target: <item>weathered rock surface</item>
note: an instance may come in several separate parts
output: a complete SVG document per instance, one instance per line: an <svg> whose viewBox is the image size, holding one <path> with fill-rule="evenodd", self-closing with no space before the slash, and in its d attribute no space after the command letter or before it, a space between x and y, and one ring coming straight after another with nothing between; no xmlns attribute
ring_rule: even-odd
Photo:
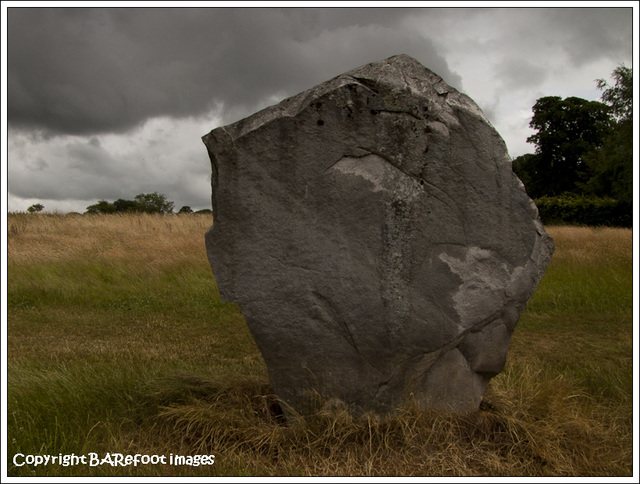
<svg viewBox="0 0 640 484"><path fill-rule="evenodd" d="M309 412L321 399L338 399L358 411L391 411L411 400L427 408L477 410L487 381L502 370L515 324L542 276L555 247L538 219L537 209L514 174L504 142L474 102L410 57L401 55L355 69L231 125L215 129L203 137L212 163L212 199L214 223L206 236L207 253L223 299L238 303L266 362L275 393L300 414Z"/></svg>

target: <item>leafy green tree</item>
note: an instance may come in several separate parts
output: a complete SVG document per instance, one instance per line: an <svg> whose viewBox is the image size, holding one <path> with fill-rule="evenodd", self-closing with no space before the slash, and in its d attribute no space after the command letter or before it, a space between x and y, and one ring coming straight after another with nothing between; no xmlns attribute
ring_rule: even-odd
<svg viewBox="0 0 640 484"><path fill-rule="evenodd" d="M585 190L597 196L608 196L626 202L631 206L633 197L633 123L632 119L633 105L633 85L632 70L624 66L620 66L613 71L612 76L615 80L614 86L610 86L602 79L598 80L598 88L604 90L601 99L611 107L611 111L615 119L612 131L601 148L596 148L585 157L585 161L591 173L591 178L584 184Z"/></svg>
<svg viewBox="0 0 640 484"><path fill-rule="evenodd" d="M122 213L133 212L156 213L165 214L173 212L174 203L167 200L165 195L154 192L149 194L139 194L132 200L119 199L112 203L102 200L95 204L87 207L87 213Z"/></svg>
<svg viewBox="0 0 640 484"><path fill-rule="evenodd" d="M597 87L602 90L601 103L584 101L577 98L562 99L558 97L540 98L534 107L534 116L530 125L539 131L527 140L536 144L536 153L523 155L513 160L513 168L547 218L584 223L608 223L624 226L631 226L633 199L633 77L631 69L621 65L612 72L614 84L610 85L603 79L597 80ZM577 140L574 133L580 133Z"/></svg>
<svg viewBox="0 0 640 484"><path fill-rule="evenodd" d="M86 208L86 213L95 214L110 213L114 213L117 211L115 205L105 200L101 200L95 204L91 205Z"/></svg>
<svg viewBox="0 0 640 484"><path fill-rule="evenodd" d="M610 108L605 104L595 101L589 101L575 97L563 98L556 96L539 98L533 108L534 114L529 126L538 131L526 140L536 145L535 156L526 160L518 160L514 169L520 170L523 178L529 178L536 182L525 185L530 196L535 198L547 195L557 195L567 192L580 193L584 191L580 184L589 178L589 170L584 160L584 154L602 147L605 139L611 132Z"/></svg>
<svg viewBox="0 0 640 484"><path fill-rule="evenodd" d="M132 200L118 199L112 203L115 207L115 211L121 213L138 211L136 202Z"/></svg>
<svg viewBox="0 0 640 484"><path fill-rule="evenodd" d="M591 178L583 185L587 192L600 197L606 196L631 203L633 199L633 127L632 120L619 122L612 133L606 140L602 148L588 153L585 157L585 161L591 172Z"/></svg>
<svg viewBox="0 0 640 484"><path fill-rule="evenodd" d="M44 209L44 205L43 205L39 203L32 205L26 210L30 213L35 213L40 212Z"/></svg>
<svg viewBox="0 0 640 484"><path fill-rule="evenodd" d="M604 79L600 79L596 80L598 89L603 90L601 98L603 102L611 106L612 112L618 121L632 120L633 102L633 80L632 69L621 65L613 71L612 76L615 81L614 86L610 86Z"/></svg>
<svg viewBox="0 0 640 484"><path fill-rule="evenodd" d="M541 164L539 160L541 155L537 154L530 154L522 155L514 159L512 164L513 170L523 183L529 196L533 198L536 198L546 191L546 175L540 172Z"/></svg>
<svg viewBox="0 0 640 484"><path fill-rule="evenodd" d="M163 214L172 213L174 206L174 202L167 200L165 195L155 192L147 194L139 194L135 196L136 210L147 213L158 213Z"/></svg>
<svg viewBox="0 0 640 484"><path fill-rule="evenodd" d="M188 206L182 206L178 213L180 214L185 213L193 213L193 210Z"/></svg>

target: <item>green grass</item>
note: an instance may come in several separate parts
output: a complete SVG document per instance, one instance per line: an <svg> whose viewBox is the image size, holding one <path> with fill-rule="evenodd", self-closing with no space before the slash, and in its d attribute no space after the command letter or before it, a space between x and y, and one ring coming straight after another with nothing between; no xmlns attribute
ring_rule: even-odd
<svg viewBox="0 0 640 484"><path fill-rule="evenodd" d="M558 248L547 272L515 330L505 371L490 382L480 412L442 415L408 406L396 415L354 417L343 407L328 408L301 421L284 424L270 387L265 365L236 305L222 302L205 256L203 236L211 221L207 214L172 217L137 216L75 216L10 214L8 222L7 352L8 394L8 476L496 476L632 476L633 413L632 262L631 230L550 227ZM158 455L216 454L214 466L139 465L135 467L90 466L13 466L14 454L87 454L91 452Z"/></svg>

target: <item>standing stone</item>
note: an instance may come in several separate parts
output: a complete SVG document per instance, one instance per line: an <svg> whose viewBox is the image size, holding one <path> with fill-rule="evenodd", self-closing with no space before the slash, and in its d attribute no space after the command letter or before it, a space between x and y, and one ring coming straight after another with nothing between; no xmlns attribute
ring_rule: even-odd
<svg viewBox="0 0 640 484"><path fill-rule="evenodd" d="M357 411L390 412L413 400L423 407L466 411L478 409L487 381L503 369L512 331L545 270L555 246L539 221L536 207L513 172L505 144L474 102L410 57L399 55L352 70L229 126L217 128L203 137L212 165L212 203L214 223L206 235L207 253L223 299L238 303L266 363L274 391L286 404L289 413L309 414L323 401L338 399Z"/></svg>

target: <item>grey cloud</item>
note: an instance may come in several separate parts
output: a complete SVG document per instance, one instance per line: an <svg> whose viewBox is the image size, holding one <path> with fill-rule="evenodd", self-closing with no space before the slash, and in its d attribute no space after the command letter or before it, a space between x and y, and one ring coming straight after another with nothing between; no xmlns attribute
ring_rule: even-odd
<svg viewBox="0 0 640 484"><path fill-rule="evenodd" d="M573 8L539 9L541 25L545 26L545 31L549 37L560 44L564 45L572 62L578 66L595 61L605 56L619 55L621 59L628 55L629 41L633 34L633 11L631 7L620 8Z"/></svg>
<svg viewBox="0 0 640 484"><path fill-rule="evenodd" d="M538 66L524 58L506 58L497 65L496 70L496 74L501 83L505 88L514 90L521 89L529 89L527 88L538 86L544 82L548 75L544 67Z"/></svg>
<svg viewBox="0 0 640 484"><path fill-rule="evenodd" d="M397 25L403 17L413 13L410 9L371 9L181 8L91 8L87 9L41 8L8 8L8 119L11 124L63 133L86 134L112 131L122 132L151 117L162 115L181 117L201 114L221 103L228 111L249 112L264 99L275 94L282 96L292 95L351 68L395 54L404 53L414 56L454 84L460 80L448 68L445 60L437 54L431 42L410 32L384 30Z"/></svg>
<svg viewBox="0 0 640 484"><path fill-rule="evenodd" d="M9 173L9 180L12 195L21 198L31 198L36 197L41 199L56 200L82 200L91 199L96 200L113 196L115 192L120 194L119 187L113 185L113 180L106 177L96 177L90 171L75 170L61 170L60 166L54 169L55 162L47 161L49 167L38 172L28 171L14 171ZM62 171L65 176L60 176Z"/></svg>
<svg viewBox="0 0 640 484"><path fill-rule="evenodd" d="M94 138L85 143L72 143L66 146L65 149L68 168L72 169L85 171L92 176L96 177L113 176L118 175L114 168L116 164L111 155L99 145L99 141Z"/></svg>
<svg viewBox="0 0 640 484"><path fill-rule="evenodd" d="M43 158L39 157L29 162L28 162L26 166L28 170L35 171L40 172L38 171L43 171L49 168L49 165Z"/></svg>

